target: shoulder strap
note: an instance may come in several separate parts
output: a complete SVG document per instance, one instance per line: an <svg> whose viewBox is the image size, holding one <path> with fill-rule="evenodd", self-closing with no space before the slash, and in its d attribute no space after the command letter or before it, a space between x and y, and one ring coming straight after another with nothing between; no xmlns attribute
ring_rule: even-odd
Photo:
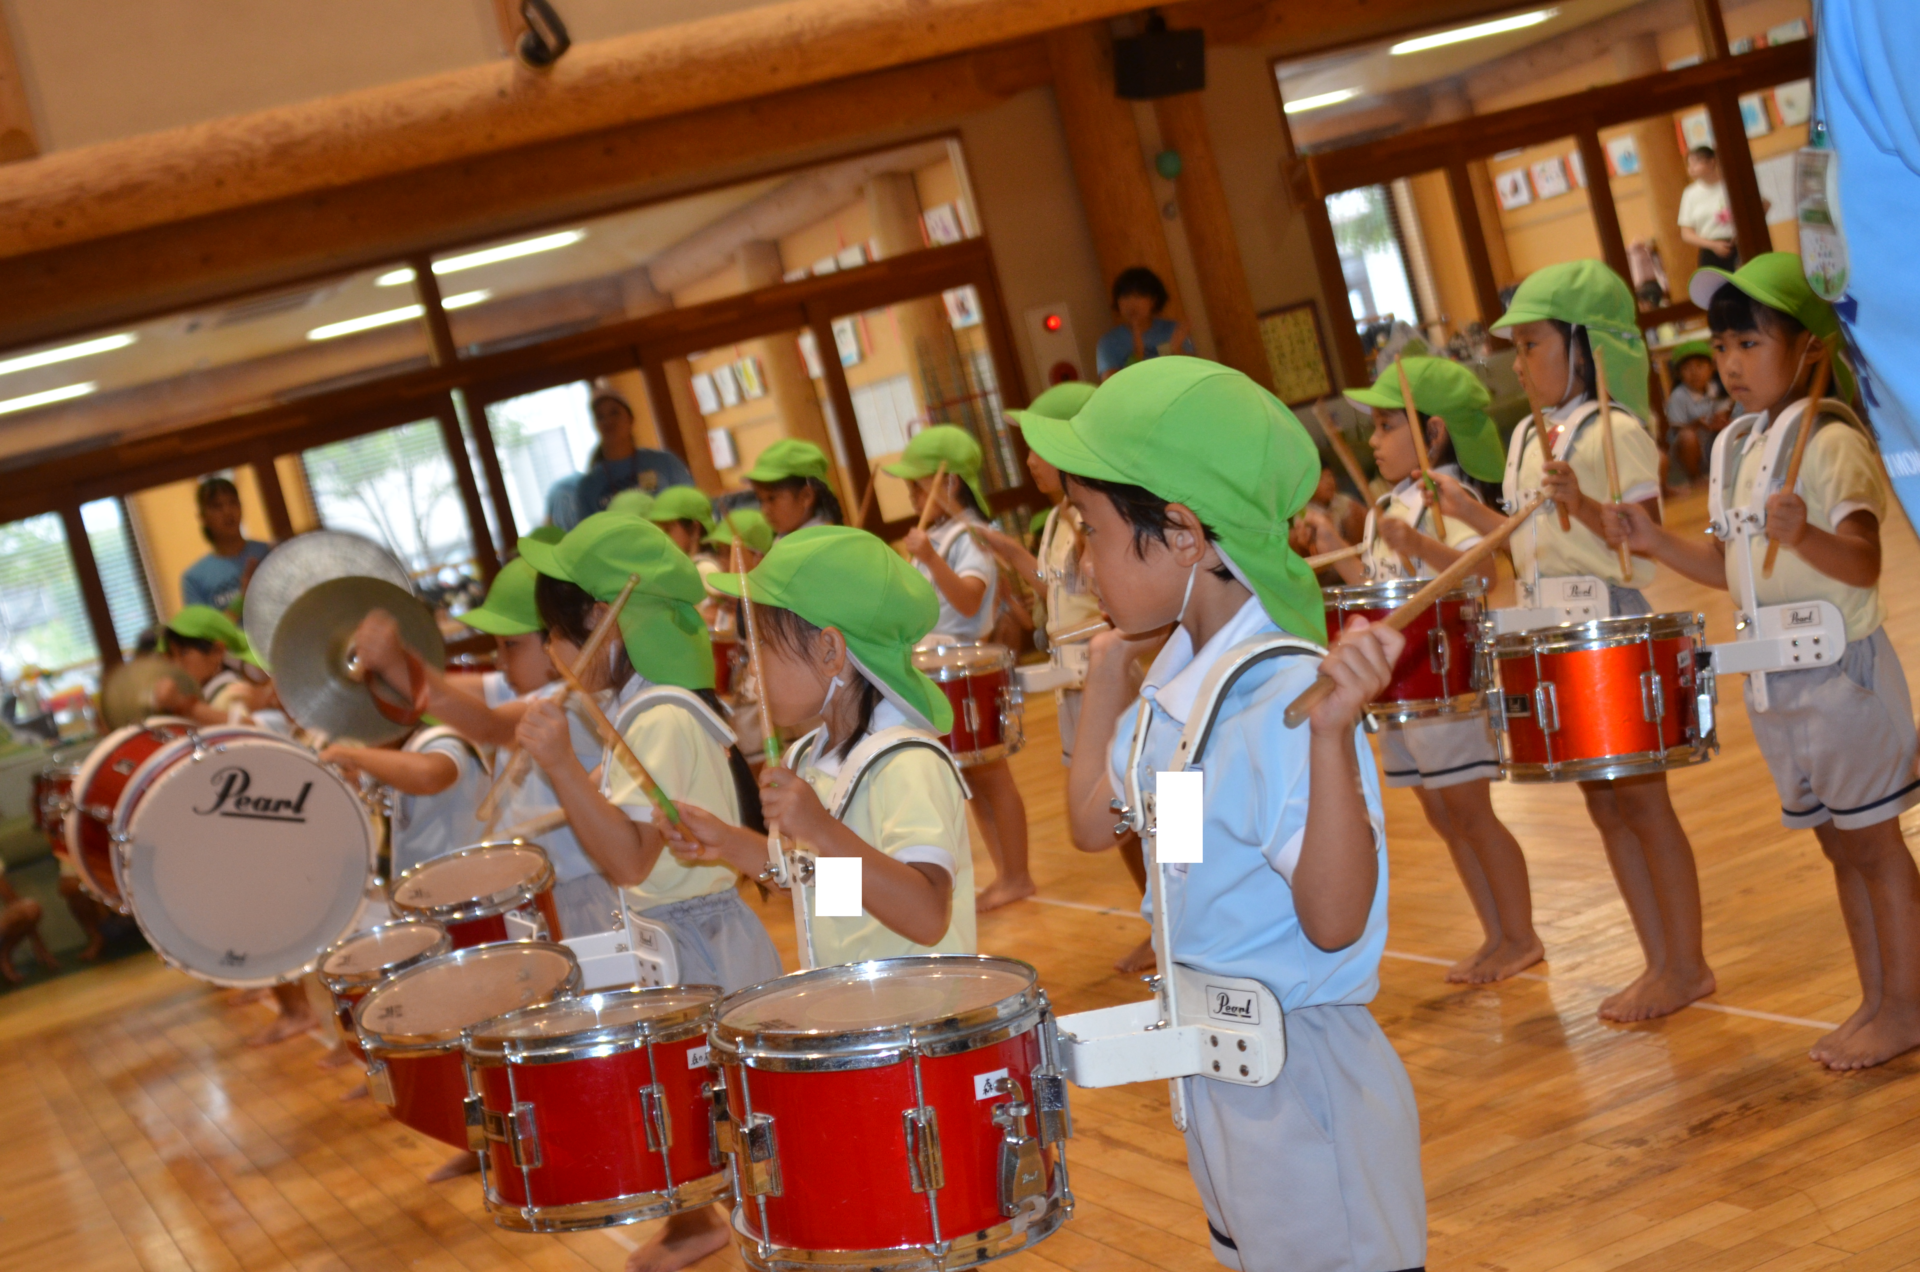
<svg viewBox="0 0 1920 1272"><path fill-rule="evenodd" d="M1310 656L1316 659L1326 657L1327 648L1301 638L1281 633L1270 633L1241 643L1230 649L1208 672L1197 695L1195 707L1186 724L1173 754L1170 771L1181 771L1200 758L1209 739L1222 704L1228 694L1244 674L1260 663L1282 656Z"/></svg>
<svg viewBox="0 0 1920 1272"><path fill-rule="evenodd" d="M908 726L896 726L869 734L847 756L832 789L828 803L830 814L839 819L866 775L883 759L899 751L912 747L921 747L934 751L949 765L960 784L964 797L971 798L971 792L960 768L938 736L929 731ZM807 737L810 743L817 744L819 734L818 730Z"/></svg>
<svg viewBox="0 0 1920 1272"><path fill-rule="evenodd" d="M1732 485L1729 464L1746 436L1757 424L1761 417L1759 413L1747 413L1733 420L1714 438L1709 465L1708 498L1709 525L1719 537L1731 532L1731 526L1727 519L1727 496L1731 493Z"/></svg>
<svg viewBox="0 0 1920 1272"><path fill-rule="evenodd" d="M718 745L724 749L733 746L736 740L731 725L694 692L676 686L654 685L640 691L622 707L614 722L616 729L623 733L641 713L655 706L666 704L676 705L694 715Z"/></svg>
<svg viewBox="0 0 1920 1272"><path fill-rule="evenodd" d="M464 735L449 726L436 725L418 731L409 739L402 749L407 752L422 753L428 746L437 741L449 738L457 741L467 750L477 756L479 752L474 743Z"/></svg>

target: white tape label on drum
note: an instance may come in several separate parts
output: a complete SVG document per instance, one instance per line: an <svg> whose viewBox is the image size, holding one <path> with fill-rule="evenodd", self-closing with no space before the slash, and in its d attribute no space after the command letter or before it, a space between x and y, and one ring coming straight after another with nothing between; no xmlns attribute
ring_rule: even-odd
<svg viewBox="0 0 1920 1272"><path fill-rule="evenodd" d="M819 857L814 863L816 900L815 913L821 917L860 917L863 911L861 860L855 857Z"/></svg>
<svg viewBox="0 0 1920 1272"><path fill-rule="evenodd" d="M986 1100L1001 1095L998 1085L999 1081L1010 1076L1008 1068L1001 1068L989 1072L975 1075L974 1082L977 1100Z"/></svg>
<svg viewBox="0 0 1920 1272"><path fill-rule="evenodd" d="M709 1062L709 1045L703 1044L689 1050L687 1054L687 1068L696 1069L707 1067Z"/></svg>
<svg viewBox="0 0 1920 1272"><path fill-rule="evenodd" d="M1155 811L1156 857L1162 863L1202 863L1204 808L1203 771L1188 769L1176 772L1156 772Z"/></svg>

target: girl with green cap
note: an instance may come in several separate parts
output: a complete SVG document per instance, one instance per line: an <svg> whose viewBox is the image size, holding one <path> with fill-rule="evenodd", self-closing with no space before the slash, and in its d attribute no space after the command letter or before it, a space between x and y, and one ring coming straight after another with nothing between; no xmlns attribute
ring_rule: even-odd
<svg viewBox="0 0 1920 1272"><path fill-rule="evenodd" d="M1843 357L1838 316L1807 284L1798 255L1769 252L1734 271L1703 269L1692 278L1691 299L1706 310L1720 376L1745 412L1721 433L1712 450L1708 505L1712 537L1674 534L1634 507L1609 513L1609 536L1733 597L1741 640L1715 650L1748 654L1744 691L1749 721L1778 793L1785 827L1812 830L1829 860L1862 986L1862 1004L1840 1027L1814 1044L1812 1058L1836 1071L1872 1067L1920 1045L1920 875L1901 833L1900 814L1920 801L1916 730L1905 672L1883 626L1881 527L1891 496L1870 433L1849 407L1853 376ZM1771 659L1752 656L1772 634L1792 632L1798 645L1813 634L1808 621L1821 616L1840 656L1822 666L1792 666L1785 651ZM1836 394L1818 403L1801 453L1816 365L1827 359Z"/></svg>
<svg viewBox="0 0 1920 1272"><path fill-rule="evenodd" d="M1191 1175L1202 1197L1216 1258L1234 1268L1409 1269L1424 1264L1426 1225L1417 1111L1407 1073L1366 1006L1376 993L1387 928L1384 819L1371 751L1359 726L1365 705L1384 688L1406 640L1395 630L1356 620L1328 654L1322 596L1309 568L1288 546L1288 521L1307 503L1319 476L1318 454L1303 427L1279 401L1240 372L1200 359L1166 356L1122 369L1070 420L1025 419L1026 442L1063 472L1068 497L1081 516L1093 578L1115 630L1095 638L1068 793L1074 843L1089 852L1112 844L1113 798L1135 814L1158 773L1190 762L1202 770L1201 861L1159 869L1151 887L1164 887L1169 959L1201 974L1260 980L1285 1011L1286 1076L1266 1086L1246 1087L1202 1077L1181 1078ZM1286 727L1285 709L1323 672L1338 685L1301 730ZM1126 666L1172 628L1135 697Z"/></svg>
<svg viewBox="0 0 1920 1272"><path fill-rule="evenodd" d="M1529 876L1521 846L1495 812L1490 791L1500 763L1485 705L1472 712L1380 724L1382 767L1389 787L1413 787L1429 823L1445 842L1484 930L1483 946L1448 969L1446 980L1457 983L1488 983L1514 976L1544 958L1544 948L1533 925ZM1381 477L1397 484L1368 514L1365 530L1366 555L1336 563L1348 584L1407 578L1402 561L1413 563L1412 578L1429 578L1452 563L1481 537L1471 524L1459 518L1446 519L1444 543L1438 536L1432 514L1432 492L1420 481L1419 458L1404 410L1399 368L1390 366L1372 387L1346 391L1347 398L1372 410L1371 448ZM1491 396L1477 374L1443 357L1407 357L1402 363L1433 470L1476 495L1481 484L1500 480L1505 456L1497 428L1486 411ZM1315 530L1314 552L1326 552L1346 545L1325 515L1308 513ZM1482 582L1491 584L1491 568L1482 571Z"/></svg>
<svg viewBox="0 0 1920 1272"><path fill-rule="evenodd" d="M935 510L926 530L914 527L900 542L920 573L932 584L940 607L931 640L947 645L990 641L998 613L998 567L978 536L990 505L981 478L983 455L974 435L957 426L942 424L925 428L911 439L899 459L881 470L909 482L916 512L935 499ZM1006 758L969 766L968 774L983 839L996 868L996 878L976 899L982 913L1030 896L1037 890L1028 867L1028 827L1024 802ZM943 489L935 491L934 482L944 464Z"/></svg>
<svg viewBox="0 0 1920 1272"><path fill-rule="evenodd" d="M745 478L754 490L763 511L777 535L784 535L809 526L841 524L844 515L828 479L832 468L828 457L818 445L801 439L787 438L774 442L759 454Z"/></svg>
<svg viewBox="0 0 1920 1272"><path fill-rule="evenodd" d="M877 537L846 527L810 527L780 539L748 578L766 671L765 706L774 727L791 730L816 717L825 723L790 746L783 762L765 767L759 781L767 820L817 855L860 860L864 911L858 916L813 915L814 961L819 966L925 953L971 953L976 950L974 894L963 779L939 737L952 726L952 709L942 691L912 664L913 647L930 631L938 608L930 586ZM767 865L766 835L701 809L689 809L676 835L674 850L687 863L725 862L747 874ZM739 574L716 575L714 587L736 597L744 591Z"/></svg>
<svg viewBox="0 0 1920 1272"><path fill-rule="evenodd" d="M247 680L237 665L243 663L258 668L263 666L244 634L225 613L206 605L189 605L180 610L160 632L159 650L201 686L198 699L186 698L172 680L160 680L155 687L154 707L159 711L182 716L204 724L222 724L241 719L264 702L266 695Z"/></svg>
<svg viewBox="0 0 1920 1272"><path fill-rule="evenodd" d="M1528 520L1508 541L1518 588L1535 625L1652 613L1642 591L1655 577L1654 563L1644 555L1623 575L1617 551L1604 539L1603 504L1589 492L1607 493L1609 486L1596 389L1596 360L1604 366L1614 405L1612 425L1623 502L1640 506L1651 520L1660 517L1659 451L1643 423L1648 410L1649 363L1633 297L1624 281L1598 261L1580 260L1547 267L1526 278L1492 330L1514 343L1516 374L1544 420L1529 415L1511 435L1504 486L1508 509L1542 489L1569 518L1568 530L1548 508ZM1599 831L1647 961L1642 975L1600 1005L1601 1018L1626 1023L1667 1015L1714 991L1716 981L1704 955L1699 885L1691 844L1675 813L1664 772L1579 785L1590 817ZM1441 511L1490 532L1503 518L1466 495L1458 483L1442 478L1439 482ZM1579 608L1578 597L1606 597L1597 613ZM1542 460L1541 429L1552 459Z"/></svg>
<svg viewBox="0 0 1920 1272"><path fill-rule="evenodd" d="M1714 351L1707 341L1691 340L1674 347L1669 354L1670 371L1676 383L1666 399L1663 413L1668 424L1668 448L1671 461L1679 465L1681 479L1676 483L1669 472L1668 487L1675 493L1685 493L1691 481L1706 477L1706 450L1715 435L1729 422L1731 403L1716 377Z"/></svg>

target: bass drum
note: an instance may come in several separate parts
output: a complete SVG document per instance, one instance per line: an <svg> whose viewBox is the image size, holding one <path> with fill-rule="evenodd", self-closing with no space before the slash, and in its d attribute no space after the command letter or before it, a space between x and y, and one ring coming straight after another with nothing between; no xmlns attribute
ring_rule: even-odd
<svg viewBox="0 0 1920 1272"><path fill-rule="evenodd" d="M74 777L62 828L67 854L86 893L118 914L130 913L117 881L111 828L119 803L137 769L159 749L193 731L193 722L179 717L155 716L139 724L124 726L101 739L82 761Z"/></svg>
<svg viewBox="0 0 1920 1272"><path fill-rule="evenodd" d="M116 880L148 942L169 965L223 987L258 987L286 983L310 971L321 953L358 927L376 865L378 833L355 788L311 752L265 731L235 727L217 737L189 735L156 750L131 777L113 820Z"/></svg>

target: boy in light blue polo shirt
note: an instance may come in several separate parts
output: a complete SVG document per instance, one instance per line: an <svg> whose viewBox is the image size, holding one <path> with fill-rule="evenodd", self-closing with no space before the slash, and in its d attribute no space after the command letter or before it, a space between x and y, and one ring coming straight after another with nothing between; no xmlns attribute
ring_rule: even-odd
<svg viewBox="0 0 1920 1272"><path fill-rule="evenodd" d="M1195 359L1166 356L1120 371L1070 421L1025 418L1027 443L1064 474L1113 631L1095 638L1070 782L1069 811L1076 845L1111 844L1109 798L1153 789L1154 773L1171 768L1183 730L1224 678L1211 728L1188 767L1204 773L1203 862L1166 868L1170 959L1193 970L1262 981L1284 1008L1285 1071L1268 1086L1242 1086L1199 1076L1183 1079L1190 1170L1203 1200L1215 1258L1246 1272L1397 1272L1424 1264L1426 1227L1417 1114L1407 1073L1369 1011L1386 937L1386 861L1380 793L1370 752L1357 726L1365 704L1386 685L1405 638L1357 619L1329 655L1270 645L1288 636L1323 643L1325 618L1313 572L1287 545L1287 525L1313 492L1320 470L1312 441L1284 406L1238 371ZM1134 702L1127 702L1125 665L1170 623L1175 626ZM1298 730L1286 727L1283 713L1322 672L1338 686Z"/></svg>

